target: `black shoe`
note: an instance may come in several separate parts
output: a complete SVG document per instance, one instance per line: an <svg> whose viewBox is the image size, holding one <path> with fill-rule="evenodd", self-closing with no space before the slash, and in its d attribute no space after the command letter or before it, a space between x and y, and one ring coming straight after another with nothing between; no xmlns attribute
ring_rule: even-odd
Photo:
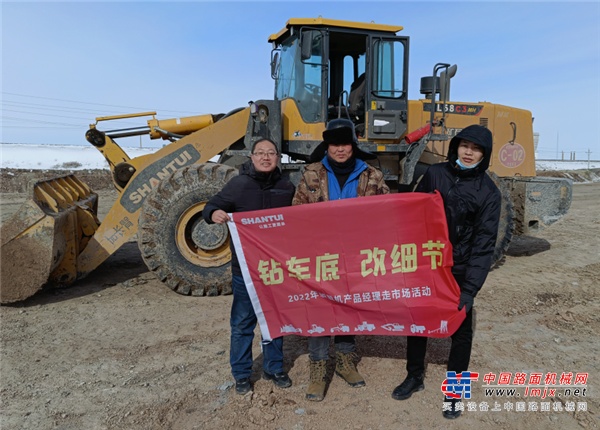
<svg viewBox="0 0 600 430"><path fill-rule="evenodd" d="M424 389L423 376L419 377L407 376L405 380L398 386L393 390L392 397L397 400L404 400L409 398L415 392L420 391Z"/></svg>
<svg viewBox="0 0 600 430"><path fill-rule="evenodd" d="M280 388L287 388L291 386L292 382L287 373L285 372L281 372L273 374L263 371L263 379L269 380L273 381L274 385Z"/></svg>
<svg viewBox="0 0 600 430"><path fill-rule="evenodd" d="M443 412L443 417L447 419L454 419L458 418L461 414L462 410L457 410L456 405L460 400L461 399L449 398L445 397L444 399L444 403L449 403L451 404L449 409L444 409Z"/></svg>
<svg viewBox="0 0 600 430"><path fill-rule="evenodd" d="M235 381L235 390L237 394L243 395L251 391L252 389L252 385L249 378L241 378L241 379Z"/></svg>

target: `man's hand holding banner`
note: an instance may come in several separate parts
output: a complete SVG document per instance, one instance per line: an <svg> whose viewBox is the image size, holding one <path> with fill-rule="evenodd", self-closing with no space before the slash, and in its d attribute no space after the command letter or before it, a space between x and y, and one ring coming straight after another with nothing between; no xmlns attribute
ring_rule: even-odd
<svg viewBox="0 0 600 430"><path fill-rule="evenodd" d="M402 335L446 337L454 333L465 317L465 313L457 310L460 291L451 273L452 256L442 199L439 194L407 193L357 198L257 211L230 214L233 221L228 223L247 287L265 340L289 334L316 336L343 334Z"/></svg>

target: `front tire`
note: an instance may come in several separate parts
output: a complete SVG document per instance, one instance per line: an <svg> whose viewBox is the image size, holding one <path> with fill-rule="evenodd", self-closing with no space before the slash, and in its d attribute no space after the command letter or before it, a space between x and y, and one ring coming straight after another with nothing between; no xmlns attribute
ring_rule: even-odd
<svg viewBox="0 0 600 430"><path fill-rule="evenodd" d="M222 189L225 184L239 173L235 168L219 164L207 163L185 167L164 178L145 200L139 218L138 244L144 261L149 269L166 285L179 294L198 296L213 296L231 293L231 257L229 232L226 225L214 224L207 224L202 217L202 210L210 198Z"/></svg>

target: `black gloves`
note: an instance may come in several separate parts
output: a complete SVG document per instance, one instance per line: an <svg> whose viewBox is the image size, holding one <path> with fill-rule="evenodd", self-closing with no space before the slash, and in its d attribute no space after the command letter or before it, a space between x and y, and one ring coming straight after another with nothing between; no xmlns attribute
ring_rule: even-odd
<svg viewBox="0 0 600 430"><path fill-rule="evenodd" d="M458 308L459 312L465 305L467 314L472 308L474 301L474 296L466 292L461 292L460 295Z"/></svg>

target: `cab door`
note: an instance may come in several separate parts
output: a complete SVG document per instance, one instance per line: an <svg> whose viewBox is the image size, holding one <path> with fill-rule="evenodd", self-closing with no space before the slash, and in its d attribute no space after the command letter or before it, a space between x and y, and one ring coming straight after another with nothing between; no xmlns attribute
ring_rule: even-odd
<svg viewBox="0 0 600 430"><path fill-rule="evenodd" d="M369 48L368 57L365 102L366 114L367 136L368 140L392 140L397 141L406 132L407 126L409 37L381 37L370 34L368 44Z"/></svg>

